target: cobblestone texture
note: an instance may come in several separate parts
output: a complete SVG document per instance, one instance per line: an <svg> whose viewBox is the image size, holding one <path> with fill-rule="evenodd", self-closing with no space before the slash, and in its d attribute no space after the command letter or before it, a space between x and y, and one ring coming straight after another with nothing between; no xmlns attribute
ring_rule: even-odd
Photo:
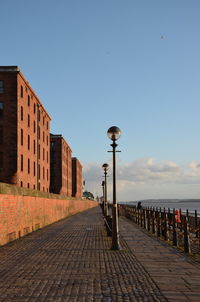
<svg viewBox="0 0 200 302"><path fill-rule="evenodd" d="M147 231L146 231L130 221L121 216L120 221L120 233L137 259L143 266L148 273L155 282L167 299L171 302L177 302L182 301L186 302L195 301L200 301L200 264L194 261L185 254L178 251L177 249L170 246L162 240L156 238L156 236L148 235Z"/></svg>
<svg viewBox="0 0 200 302"><path fill-rule="evenodd" d="M167 301L152 278L144 267L131 250L126 241L121 238L122 251L114 251L110 250L111 244L111 238L107 237L100 212L100 208L95 208L73 216L45 228L0 248L0 302L74 302L78 301L83 302L117 302L144 301L148 302L155 301Z"/></svg>

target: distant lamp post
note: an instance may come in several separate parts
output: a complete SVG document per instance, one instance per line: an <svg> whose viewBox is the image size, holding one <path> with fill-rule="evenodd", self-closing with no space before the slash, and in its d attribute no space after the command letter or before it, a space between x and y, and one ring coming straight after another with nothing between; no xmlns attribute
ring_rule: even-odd
<svg viewBox="0 0 200 302"><path fill-rule="evenodd" d="M104 180L105 178L104 183L104 204L105 206L104 211L104 215L107 216L108 216L108 210L107 195L107 172L109 168L109 165L106 163L105 162L102 166L102 167L104 171Z"/></svg>
<svg viewBox="0 0 200 302"><path fill-rule="evenodd" d="M116 151L116 147L119 146L116 144L116 140L118 140L121 134L121 129L115 126L113 126L109 128L107 132L108 137L112 140L113 143L111 145L113 149L113 151L108 151L113 153L113 198L112 217L112 245L111 249L114 250L118 250L120 249L119 236L118 215L118 211L116 197L116 152L120 152L121 151Z"/></svg>
<svg viewBox="0 0 200 302"><path fill-rule="evenodd" d="M103 215L104 215L105 209L105 183L106 182L102 181L102 185L103 195L102 210Z"/></svg>

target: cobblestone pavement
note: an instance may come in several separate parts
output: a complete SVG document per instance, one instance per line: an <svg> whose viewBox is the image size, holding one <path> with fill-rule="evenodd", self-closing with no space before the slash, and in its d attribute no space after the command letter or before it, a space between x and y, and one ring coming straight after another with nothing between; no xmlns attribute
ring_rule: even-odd
<svg viewBox="0 0 200 302"><path fill-rule="evenodd" d="M128 246L125 240L121 239L122 250L118 251L114 251L110 250L111 244L111 238L107 237L99 208L95 208L73 216L40 230L0 248L0 302L80 302L91 302L146 301L167 301L153 279ZM123 234L128 225L124 224Z"/></svg>
<svg viewBox="0 0 200 302"><path fill-rule="evenodd" d="M200 301L200 264L192 260L183 253L178 252L177 250L161 240L149 235L146 231L124 217L120 217L120 233L137 259L143 266L148 273L158 286L167 299L171 302L188 301Z"/></svg>

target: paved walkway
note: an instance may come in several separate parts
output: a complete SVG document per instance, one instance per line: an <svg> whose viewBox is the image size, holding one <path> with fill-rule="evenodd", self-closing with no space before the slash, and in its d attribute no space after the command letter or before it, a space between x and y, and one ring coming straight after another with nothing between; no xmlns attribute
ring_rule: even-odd
<svg viewBox="0 0 200 302"><path fill-rule="evenodd" d="M177 250L166 243L155 237L148 235L148 233L132 222L121 216L120 227L121 235L126 242L136 258L142 264L144 268L157 285L169 302L183 301L187 302L192 301L200 302L200 264L199 264L192 260L183 253L178 252Z"/></svg>
<svg viewBox="0 0 200 302"><path fill-rule="evenodd" d="M100 208L95 208L56 223L0 248L0 302L76 302L89 302L148 301L200 301L200 270L198 265L188 261L180 254L176 253L174 249L167 246L163 243L153 239L124 218L120 218L120 226L122 251L110 251L111 238L107 237L101 215Z"/></svg>

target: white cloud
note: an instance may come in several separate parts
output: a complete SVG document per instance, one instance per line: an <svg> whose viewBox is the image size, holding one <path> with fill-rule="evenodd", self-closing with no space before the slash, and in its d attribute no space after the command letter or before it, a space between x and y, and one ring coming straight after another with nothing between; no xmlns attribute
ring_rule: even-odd
<svg viewBox="0 0 200 302"><path fill-rule="evenodd" d="M184 166L180 166L176 163L172 161L164 161L158 162L151 158L142 158L128 163L117 162L117 192L121 199L126 200L134 197L136 192L138 197L142 199L147 198L157 198L154 196L158 196L162 195L162 189L165 196L161 196L166 199L166 195L170 195L173 198L178 196L182 198L188 193L187 197L196 195L200 196L200 163L193 160ZM99 166L95 163L84 164L84 176L86 180L86 188L92 191L101 195L101 185L103 178L103 171L100 164ZM108 180L108 193L111 199L112 191L112 164L110 164L111 167L109 171L110 176ZM195 191L193 185L199 185L199 186L195 186ZM187 185L187 190L185 189ZM191 189L188 187L191 186Z"/></svg>

